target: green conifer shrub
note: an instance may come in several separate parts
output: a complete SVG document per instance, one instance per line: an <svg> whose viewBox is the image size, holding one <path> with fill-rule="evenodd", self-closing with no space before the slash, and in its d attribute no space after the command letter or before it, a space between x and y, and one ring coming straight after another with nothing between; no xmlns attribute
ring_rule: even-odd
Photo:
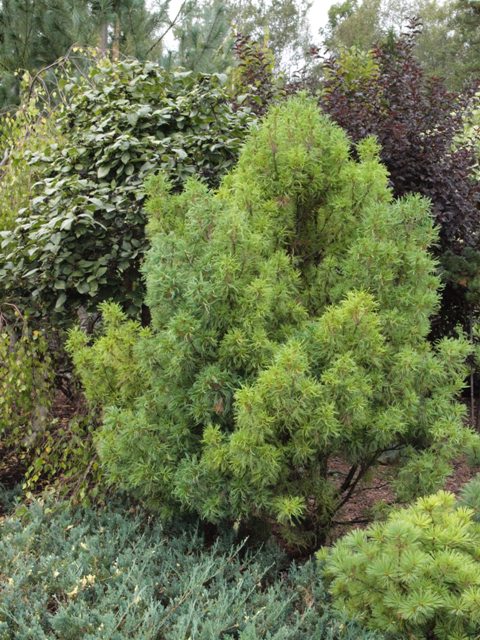
<svg viewBox="0 0 480 640"><path fill-rule="evenodd" d="M463 506L467 507L473 510L475 520L480 523L480 474L477 474L474 478L464 485L459 495L459 503Z"/></svg>
<svg viewBox="0 0 480 640"><path fill-rule="evenodd" d="M454 494L441 491L434 495L419 499L413 506L392 512L385 523L377 523L364 530L353 531L339 541L331 552L321 550L320 557L326 557L325 573L331 578L330 589L337 609L361 622L365 627L387 633L393 637L438 640L472 639L480 637L480 525L473 519L474 511L468 508L456 506Z"/></svg>
<svg viewBox="0 0 480 640"><path fill-rule="evenodd" d="M168 531L141 513L133 515L116 506L97 511L87 509L73 510L51 500L44 503L34 502L30 507L20 506L13 515L0 521L0 640L187 640L229 640L380 640L379 636L332 614L328 597L313 560L300 567L285 567L285 559L277 549L249 550L242 544L225 538L207 546L196 530ZM0 490L0 505L4 498Z"/></svg>
<svg viewBox="0 0 480 640"><path fill-rule="evenodd" d="M360 481L385 453L397 451L401 470L395 483L402 499L440 487L449 470L449 460L477 436L462 425L463 407L454 399L463 387L466 370L464 361L471 348L465 339L444 339L434 346L427 339L430 315L437 309L439 281L428 248L436 237L427 201L416 195L393 201L375 143L369 138L357 146L358 160L353 160L345 133L303 96L275 107L245 145L238 164L215 193L196 180L189 181L183 194L171 195L164 177L149 181L150 247L144 267L152 324L151 335L140 338L133 352L144 378L132 403L104 407L104 423L98 435L99 450L111 480L156 504L166 516L182 508L215 523L225 518L236 523L258 519L300 544L313 544L324 537L337 511L348 501ZM342 456L351 466L340 486L331 475L333 457ZM88 362L87 345L79 345L78 359Z"/></svg>
<svg viewBox="0 0 480 640"><path fill-rule="evenodd" d="M78 327L72 330L66 343L67 352L71 355L76 371L82 379L85 396L91 408L96 408L107 405L129 406L138 394L138 390L142 388L142 372L140 364L134 357L134 349L139 340L150 335L150 328L142 328L138 322L127 317L115 303L104 302L99 306L102 316L103 327L102 334L89 349L88 335Z"/></svg>

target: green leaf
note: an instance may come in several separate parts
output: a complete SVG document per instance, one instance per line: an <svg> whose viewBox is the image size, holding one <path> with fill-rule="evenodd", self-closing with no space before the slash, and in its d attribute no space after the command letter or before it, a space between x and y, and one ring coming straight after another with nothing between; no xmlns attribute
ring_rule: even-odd
<svg viewBox="0 0 480 640"><path fill-rule="evenodd" d="M102 165L98 168L97 172L97 176L100 180L101 179L107 176L110 171L111 167L110 165Z"/></svg>
<svg viewBox="0 0 480 640"><path fill-rule="evenodd" d="M133 127L137 124L138 120L138 115L135 113L129 113L127 116L127 120L129 124Z"/></svg>
<svg viewBox="0 0 480 640"><path fill-rule="evenodd" d="M60 226L60 230L70 230L74 222L75 221L73 217L69 217L62 222Z"/></svg>
<svg viewBox="0 0 480 640"><path fill-rule="evenodd" d="M66 300L66 294L62 292L58 297L55 304L55 310L57 311L61 309L63 307Z"/></svg>
<svg viewBox="0 0 480 640"><path fill-rule="evenodd" d="M181 160L185 160L188 156L188 155L183 149L177 148L172 149Z"/></svg>

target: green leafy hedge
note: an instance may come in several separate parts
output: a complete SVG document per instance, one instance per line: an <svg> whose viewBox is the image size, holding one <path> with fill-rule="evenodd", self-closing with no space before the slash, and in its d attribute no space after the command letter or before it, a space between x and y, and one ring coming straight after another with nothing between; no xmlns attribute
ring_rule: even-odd
<svg viewBox="0 0 480 640"><path fill-rule="evenodd" d="M169 535L158 524L112 509L101 512L86 510L74 511L51 504L34 503L31 507L19 507L16 514L0 523L0 640L35 640L155 640L216 640L234 638L241 640L373 640L374 636L331 615L313 562L286 570L277 551L266 551L254 554L237 545L232 546L220 541L207 548L199 535L188 533Z"/></svg>
<svg viewBox="0 0 480 640"><path fill-rule="evenodd" d="M65 312L80 304L93 308L106 297L116 300L132 313L138 311L144 297L139 268L145 246L143 200L143 183L148 174L159 169L165 170L179 188L188 176L196 175L211 185L217 184L220 177L236 160L239 149L252 118L248 109L232 109L220 75L196 75L188 72L169 73L156 64L129 60L118 62L103 59L92 64L88 72L80 76L67 72L60 79L61 104L53 114L57 135L61 140L40 148L32 148L29 157L30 168L38 178L27 205L18 211L15 228L3 230L0 252L0 293L25 305L38 315L49 317L53 312L59 320Z"/></svg>

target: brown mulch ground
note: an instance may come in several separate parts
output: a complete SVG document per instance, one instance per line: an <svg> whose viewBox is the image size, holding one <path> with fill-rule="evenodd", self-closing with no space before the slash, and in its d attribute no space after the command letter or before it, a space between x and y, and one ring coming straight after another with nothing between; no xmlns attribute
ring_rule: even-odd
<svg viewBox="0 0 480 640"><path fill-rule="evenodd" d="M329 542L332 542L353 526L360 527L368 525L364 520L371 520L373 505L381 501L388 505L395 504L393 493L389 486L387 475L380 470L376 475L360 483L352 497L337 515L334 521L338 522L331 533ZM462 486L474 477L480 469L470 466L465 458L461 458L454 462L454 470L447 480L445 490L458 494ZM342 461L336 458L332 467L343 475L347 473L349 467Z"/></svg>

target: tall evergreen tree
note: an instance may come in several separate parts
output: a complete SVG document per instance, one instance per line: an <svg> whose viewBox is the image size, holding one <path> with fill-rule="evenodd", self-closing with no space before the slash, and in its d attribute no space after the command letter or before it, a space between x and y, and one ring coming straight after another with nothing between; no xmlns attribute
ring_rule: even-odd
<svg viewBox="0 0 480 640"><path fill-rule="evenodd" d="M467 78L472 78L478 81L480 77L480 3L476 0L458 0L453 6L454 10L449 24L450 32L453 31L453 37L457 45L454 48L454 54L451 58L450 62L454 63L456 73Z"/></svg>
<svg viewBox="0 0 480 640"><path fill-rule="evenodd" d="M233 36L230 15L226 3L219 0L207 1L201 2L189 2L185 4L183 17L175 26L173 30L176 41L175 50L169 52L168 57L164 59L167 66L172 67L176 65L191 70L210 73L225 71L232 63Z"/></svg>
<svg viewBox="0 0 480 640"><path fill-rule="evenodd" d="M90 21L86 5L72 0L3 0L0 5L0 103L4 105L17 103L19 92L19 80L17 74L24 70L31 72L51 63L66 52L74 42L88 43Z"/></svg>
<svg viewBox="0 0 480 640"><path fill-rule="evenodd" d="M209 71L222 70L232 63L232 50L235 33L260 42L268 41L269 45L273 52L277 68L291 70L300 65L310 40L307 15L311 4L311 0L241 0L240 2L212 0L205 0L201 2L185 2L183 9L184 18L177 23L175 34L179 44L178 51L171 53L170 64L176 64L178 59L182 66L191 69L204 68Z"/></svg>
<svg viewBox="0 0 480 640"><path fill-rule="evenodd" d="M151 11L143 0L4 0L0 5L0 104L11 105L18 101L20 84L19 80L22 70L32 73L50 64L67 53L73 44L98 46L106 55L117 57L121 54L132 55L140 59L159 57L161 43L157 36L168 20L167 9L169 0L160 1Z"/></svg>
<svg viewBox="0 0 480 640"><path fill-rule="evenodd" d="M96 27L96 38L98 46L103 53L117 59L120 54L133 56L140 60L158 57L161 52L161 39L158 32L168 23L168 12L169 0L160 0L154 5L148 6L146 0L93 0L87 2L93 23Z"/></svg>

